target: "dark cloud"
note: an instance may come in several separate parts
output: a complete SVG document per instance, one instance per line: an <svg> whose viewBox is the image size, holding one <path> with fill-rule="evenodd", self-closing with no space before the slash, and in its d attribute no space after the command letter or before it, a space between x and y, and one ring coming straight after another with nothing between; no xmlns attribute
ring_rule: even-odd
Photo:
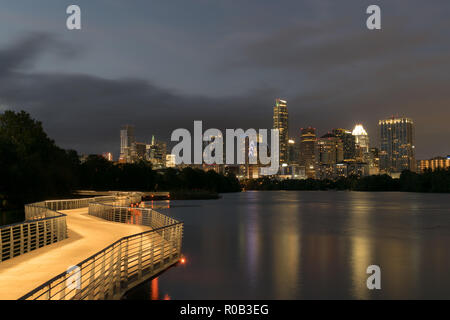
<svg viewBox="0 0 450 320"><path fill-rule="evenodd" d="M204 120L204 127L233 128L266 128L272 126L272 106L275 98L280 96L288 100L291 134L296 136L300 127L311 125L317 127L321 134L334 127L350 127L362 121L376 146L379 120L391 115L409 116L415 120L418 159L450 153L450 128L448 124L450 99L450 45L447 34L450 24L447 17L450 12L448 2L439 1L439 6L427 6L419 1L411 1L408 6L390 1L383 2L383 30L369 32L364 26L365 3L358 1L348 6L334 1L309 1L310 18L299 19L285 10L283 18L276 19L268 12L247 7L241 10L253 14L248 20L235 18L236 28L224 29L225 18L216 22L223 31L224 38L213 42L216 35L201 27L201 20L196 21L207 41L196 34L183 33L183 41L161 36L163 43L177 44L170 59L154 55L149 57L148 63L136 61L137 65L158 71L146 80L135 77L101 77L95 65L96 60L102 69L126 64L136 67L131 57L139 50L133 51L115 66L101 60L98 55L109 50L99 44L95 49L97 54L86 60L93 69L88 72L44 72L37 68L41 58L50 55L53 61L73 61L74 57L90 53L46 33L35 33L0 50L0 104L17 110L24 109L43 122L50 136L64 148L73 148L84 153L117 152L119 147L119 130L122 124L134 124L139 141L150 141L152 133L162 139L168 140L173 129L182 127L191 129L194 120ZM189 95L160 84L158 75L163 73L166 78L176 78L190 87L186 79L192 78L210 88L222 86L229 95L212 97L206 88L203 94ZM190 64L189 74L179 66L170 68L178 56L186 64ZM302 12L302 6L290 1L293 11ZM201 53L198 58L183 53L194 53L197 48ZM196 73L195 66L203 67L202 72ZM243 94L233 95L240 88ZM136 36L136 45L142 41ZM146 31L138 34L143 38Z"/></svg>
<svg viewBox="0 0 450 320"><path fill-rule="evenodd" d="M170 139L170 134L175 128L184 127L191 129L194 120L203 120L206 127L220 127L225 125L229 127L255 127L264 122L270 127L270 120L265 122L260 111L264 102L270 115L270 107L274 94L267 89L250 93L244 97L211 98L195 95L182 95L172 90L166 89L140 79L125 78L112 80L85 74L77 74L26 72L24 66L31 68L41 55L54 48L50 35L34 34L11 47L0 52L0 65L4 66L0 73L0 104L16 110L24 109L40 120L51 136L65 148L76 148L79 152L98 153L106 151L115 151L116 157L119 146L119 130L122 125L127 123L136 125L136 134L141 141L150 141L151 135L156 134L158 138Z"/></svg>
<svg viewBox="0 0 450 320"><path fill-rule="evenodd" d="M369 31L363 27L357 28L341 18L341 14L323 24L312 21L288 26L272 33L235 43L238 50L221 64L221 72L231 72L237 70L279 72L278 77L286 77L297 83L288 99L291 113L291 127L298 128L305 125L317 126L324 131L338 126L349 127L360 121L368 128L374 145L378 140L378 120L393 115L412 117L416 124L416 139L419 158L450 153L450 143L446 137L450 137L450 127L447 122L450 117L450 93L447 88L450 81L450 44L446 30L450 29L450 22L436 15L431 19L424 10L421 23L417 23L418 14L408 18L401 15L391 19L385 18L382 31ZM384 12L388 12L384 6Z"/></svg>

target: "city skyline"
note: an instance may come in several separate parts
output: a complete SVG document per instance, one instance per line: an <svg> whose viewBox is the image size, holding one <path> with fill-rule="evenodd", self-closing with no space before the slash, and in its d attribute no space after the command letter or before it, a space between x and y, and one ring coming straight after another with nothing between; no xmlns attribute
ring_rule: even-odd
<svg viewBox="0 0 450 320"><path fill-rule="evenodd" d="M100 149L111 150L117 158L116 128L125 123L133 123L140 128L136 138L144 141L153 134L168 142L170 132L200 119L209 127L243 128L247 127L270 128L273 99L281 96L288 100L292 128L314 125L320 133L333 128L350 128L361 122L377 143L377 120L392 116L407 116L416 120L417 158L422 159L448 153L450 129L448 125L450 94L447 88L450 45L446 35L450 3L439 0L440 6L430 6L420 1L409 1L407 11L402 4L389 1L380 1L383 11L383 29L379 32L368 31L365 24L367 4L360 1L337 3L333 1L284 1L277 3L254 1L239 5L229 2L195 4L177 1L170 5L138 1L131 5L122 3L79 1L84 16L82 31L68 31L64 25L66 4L44 0L32 11L23 9L33 2L14 3L1 7L1 16L9 26L0 31L0 109L24 110L43 123L47 132L61 147L74 149L82 153L99 153ZM285 18L281 19L267 19L266 11ZM213 18L205 12L216 14L220 19Z"/></svg>

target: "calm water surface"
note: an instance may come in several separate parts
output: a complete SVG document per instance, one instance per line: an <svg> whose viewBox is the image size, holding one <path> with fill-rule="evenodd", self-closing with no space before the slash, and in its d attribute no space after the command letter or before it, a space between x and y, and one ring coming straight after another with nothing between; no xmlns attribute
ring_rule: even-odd
<svg viewBox="0 0 450 320"><path fill-rule="evenodd" d="M144 283L127 294L128 299L221 299L353 299L450 298L450 194L387 193L288 191L269 192L246 192L234 194L224 194L221 200L189 201L171 201L171 208L161 211L185 222L183 252L187 258L187 264L169 269L156 279ZM380 265L382 290L368 290L366 286L366 267L373 264Z"/></svg>

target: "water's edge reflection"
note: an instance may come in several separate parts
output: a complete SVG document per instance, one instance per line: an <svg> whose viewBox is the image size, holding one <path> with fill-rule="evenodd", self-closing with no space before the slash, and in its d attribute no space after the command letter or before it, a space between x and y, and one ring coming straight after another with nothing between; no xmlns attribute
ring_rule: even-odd
<svg viewBox="0 0 450 320"><path fill-rule="evenodd" d="M137 299L315 299L432 298L450 298L450 250L447 244L450 237L450 196L446 194L395 193L266 191L225 194L221 200L189 201L173 201L165 213L185 222L185 236L183 242L183 253L188 257L188 264L168 270L157 279L142 284L129 292L126 298ZM366 267L372 264L380 265L382 272L382 290L368 290L366 286Z"/></svg>

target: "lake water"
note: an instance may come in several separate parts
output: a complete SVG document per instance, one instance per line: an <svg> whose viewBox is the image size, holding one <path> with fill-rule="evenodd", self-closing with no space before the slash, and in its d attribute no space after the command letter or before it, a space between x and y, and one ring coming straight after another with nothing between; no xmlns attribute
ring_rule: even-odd
<svg viewBox="0 0 450 320"><path fill-rule="evenodd" d="M126 298L133 299L350 299L369 299L450 298L450 194L391 193L288 191L262 191L225 194L221 200L189 201L171 201L171 208L161 211L185 222L183 252L187 259L186 265L179 265L168 270L154 280L145 282L128 293ZM381 269L381 290L368 290L366 284L367 277L366 270L369 265L378 265Z"/></svg>

